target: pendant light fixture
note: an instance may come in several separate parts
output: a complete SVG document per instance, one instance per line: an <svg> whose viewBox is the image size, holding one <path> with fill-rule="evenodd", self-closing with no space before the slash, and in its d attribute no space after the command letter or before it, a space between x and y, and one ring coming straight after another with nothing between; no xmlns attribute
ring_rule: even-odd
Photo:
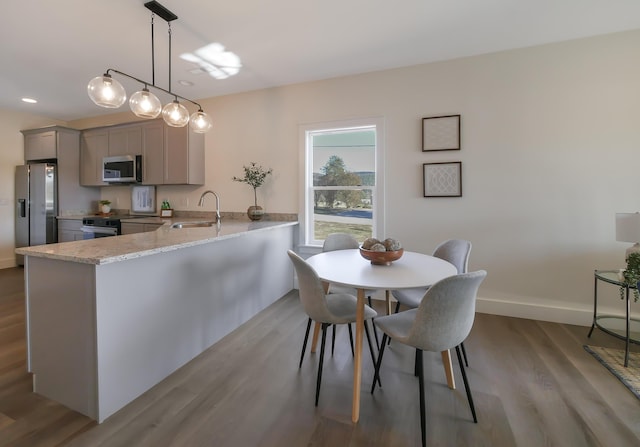
<svg viewBox="0 0 640 447"><path fill-rule="evenodd" d="M95 78L90 81L87 88L89 97L96 105L107 108L117 108L123 105L126 100L126 92L123 86L111 76L110 71L141 83L145 87L132 95L129 101L130 108L135 115L142 118L151 119L158 117L162 113L163 120L171 127L184 127L189 123L191 128L194 132L201 133L207 132L212 126L211 119L203 110L199 103L179 95L171 91L171 22L179 17L154 0L143 5L152 12L151 25L152 53L152 82L144 81L123 72L110 68L101 76ZM168 90L155 85L154 18L156 14L166 21L168 25L169 47L169 82ZM149 91L149 86L174 97L173 101L162 107L159 99ZM190 102L198 107L198 111L190 116L186 107L179 102L178 98Z"/></svg>

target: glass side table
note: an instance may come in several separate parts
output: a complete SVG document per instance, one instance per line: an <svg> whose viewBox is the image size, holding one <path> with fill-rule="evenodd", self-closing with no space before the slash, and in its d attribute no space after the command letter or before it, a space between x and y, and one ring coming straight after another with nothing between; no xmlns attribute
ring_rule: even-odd
<svg viewBox="0 0 640 447"><path fill-rule="evenodd" d="M594 309L592 326L588 334L589 338L596 326L604 332L615 337L625 341L625 352L624 367L628 366L629 347L630 343L640 344L640 340L631 336L631 334L636 332L640 333L640 319L630 318L630 290L636 289L636 285L629 285L619 279L619 270L595 270L594 275ZM599 281L617 286L625 288L626 313L625 317L617 315L612 315L598 314L598 302L597 297ZM625 324L625 330L616 329L615 322L619 323L622 319Z"/></svg>

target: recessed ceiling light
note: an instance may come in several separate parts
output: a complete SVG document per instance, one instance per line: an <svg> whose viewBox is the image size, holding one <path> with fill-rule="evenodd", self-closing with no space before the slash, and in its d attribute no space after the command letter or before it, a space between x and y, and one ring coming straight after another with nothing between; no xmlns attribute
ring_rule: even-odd
<svg viewBox="0 0 640 447"><path fill-rule="evenodd" d="M192 82L185 80L180 80L177 82L181 85L186 86L192 86L194 85L193 82Z"/></svg>
<svg viewBox="0 0 640 447"><path fill-rule="evenodd" d="M21 99L23 102L33 104L37 103L37 100L32 98L25 97Z"/></svg>

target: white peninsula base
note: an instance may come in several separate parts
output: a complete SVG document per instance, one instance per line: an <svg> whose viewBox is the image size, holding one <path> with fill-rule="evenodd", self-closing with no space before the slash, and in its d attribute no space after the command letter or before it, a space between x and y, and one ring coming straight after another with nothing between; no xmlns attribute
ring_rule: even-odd
<svg viewBox="0 0 640 447"><path fill-rule="evenodd" d="M28 367L34 375L34 391L101 422L192 359L293 288L293 270L286 253L292 247L296 226L289 225L247 232L239 236L150 255L101 264L94 264L27 255L25 267L27 307Z"/></svg>

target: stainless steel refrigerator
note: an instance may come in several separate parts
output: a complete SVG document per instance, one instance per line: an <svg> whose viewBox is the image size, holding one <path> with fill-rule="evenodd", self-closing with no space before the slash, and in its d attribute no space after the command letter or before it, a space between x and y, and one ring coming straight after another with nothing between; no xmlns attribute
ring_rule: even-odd
<svg viewBox="0 0 640 447"><path fill-rule="evenodd" d="M57 242L57 188L56 165L51 163L36 163L16 167L15 180L16 207L15 214L15 248L21 247L48 244ZM16 255L16 261L18 265L24 265L23 255Z"/></svg>

